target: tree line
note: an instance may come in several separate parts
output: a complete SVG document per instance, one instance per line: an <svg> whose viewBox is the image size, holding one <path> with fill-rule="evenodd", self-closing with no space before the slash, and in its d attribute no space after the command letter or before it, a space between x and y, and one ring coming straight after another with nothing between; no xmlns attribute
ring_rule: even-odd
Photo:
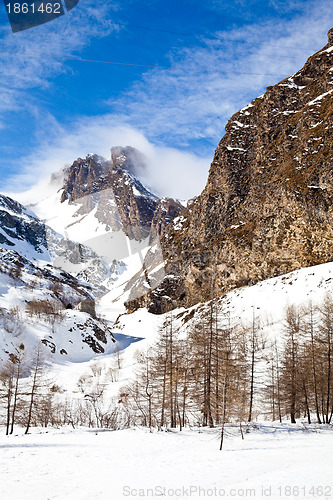
<svg viewBox="0 0 333 500"><path fill-rule="evenodd" d="M331 295L327 295L320 305L314 306L311 302L305 306L288 305L278 332L275 325L263 325L253 306L252 321L247 325L237 324L217 299L210 302L204 313L186 335L175 324L173 314L169 315L159 333L158 340L143 353L138 354L136 379L121 391L121 401L133 416L133 422L146 426L161 428L165 426L182 428L187 425L214 426L232 422L250 422L259 417L274 420L290 419L291 423L296 423L297 418L306 418L308 422L331 423L333 414L333 303Z"/></svg>
<svg viewBox="0 0 333 500"><path fill-rule="evenodd" d="M122 363L120 352L116 353L106 370L97 363L92 365L89 371L80 377L75 394L68 396L47 375L41 349L37 348L34 354L28 358L22 343L0 368L0 386L1 418L8 434L12 433L15 424L25 427L27 433L32 425L63 425L118 428L140 425L156 429L195 426L222 427L222 441L224 426L227 422L236 422L240 424L262 418L281 421L287 419L294 423L299 419L326 424L332 423L333 411L333 298L328 294L318 306L310 302L305 306L290 305L286 308L283 321L271 325L263 323L256 308L252 307L252 318L246 326L234 319L222 300L212 300L198 312L195 320L191 311L180 321L176 313L169 313L157 333L156 342L144 351L137 351L134 379L122 387L117 397L110 395L110 386L118 381Z"/></svg>

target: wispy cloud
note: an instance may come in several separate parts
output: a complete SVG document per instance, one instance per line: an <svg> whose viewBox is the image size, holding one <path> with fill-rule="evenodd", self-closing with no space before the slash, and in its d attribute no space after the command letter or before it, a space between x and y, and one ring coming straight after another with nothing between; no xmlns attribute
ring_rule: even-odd
<svg viewBox="0 0 333 500"><path fill-rule="evenodd" d="M74 55L78 53L94 39L106 36L117 27L110 21L112 13L116 7L115 0L105 0L96 7L96 3L91 0L85 0L80 3L80 8L73 9L70 13L51 22L33 29L12 34L8 22L0 28L0 113L36 105L31 101L29 91L34 88L47 88L50 84L51 79L60 74L70 71L69 66L66 61L54 58L65 55Z"/></svg>
<svg viewBox="0 0 333 500"><path fill-rule="evenodd" d="M140 177L143 183L160 196L169 196L181 199L188 199L200 193L204 186L210 162L210 158L201 157L189 152L183 152L173 148L154 145L139 131L131 127L115 125L114 115L105 115L105 116L86 121L79 120L71 124L71 130L63 128L50 117L49 126L52 122L52 139L46 136L40 138L40 144L32 155L20 159L20 172L6 180L0 190L17 199L19 191L25 191L29 186L33 186L33 193L45 193L45 185L49 182L51 173L59 171L66 165L70 165L77 157L82 157L89 153L97 153L106 158L110 158L110 145L132 146L141 151L147 159L147 167L141 173ZM39 184L43 188L36 187L36 179L39 179ZM24 202L24 196L19 196L20 201Z"/></svg>
<svg viewBox="0 0 333 500"><path fill-rule="evenodd" d="M299 69L311 53L319 49L327 42L326 31L331 27L333 15L333 4L325 1L312 1L302 2L303 7L302 12L294 16L289 20L279 21L273 20L228 31L213 33L211 38L202 38L197 47L185 48L178 48L168 55L173 70L153 70L146 73L141 80L134 85L130 91L116 102L109 101L110 110L122 115L122 119L133 126L139 126L151 140L169 144L179 147L188 147L189 143L198 151L202 149L202 139L213 145L223 136L224 124L232 114L251 100L265 91L266 86L271 85ZM175 70L180 67L206 70L204 72L194 72ZM296 8L299 2L294 2Z"/></svg>

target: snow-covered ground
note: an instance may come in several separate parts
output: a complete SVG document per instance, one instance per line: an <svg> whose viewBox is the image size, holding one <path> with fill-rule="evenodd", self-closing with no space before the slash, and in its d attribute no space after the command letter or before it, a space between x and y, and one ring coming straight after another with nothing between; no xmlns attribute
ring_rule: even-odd
<svg viewBox="0 0 333 500"><path fill-rule="evenodd" d="M293 426L289 424L261 424L251 429L242 441L238 427L228 427L222 452L219 448L219 429L151 433L143 429L132 429L106 432L65 430L35 431L29 435L18 434L10 436L0 435L0 468L1 472L0 495L1 500L119 500L125 498L191 498L195 499L211 497L291 499L330 499L333 495L332 457L333 439L332 429L313 426L306 428L301 424Z"/></svg>
<svg viewBox="0 0 333 500"><path fill-rule="evenodd" d="M219 452L219 429L192 430L150 433L147 429L129 429L113 431L58 429L31 429L31 434L25 436L16 426L14 435L5 437L4 428L0 428L0 472L3 479L0 483L0 500L91 500L133 498L238 498L308 499L333 498L333 427L325 426L258 423L256 427L251 427L242 441L238 427L228 426L223 451ZM117 343L109 343L104 353L97 355L87 349L82 349L81 340L74 338L76 334L69 322L86 314L68 310L62 322L55 325L53 333L45 321L42 325L30 320L24 335L31 338L52 335L57 346L65 346L71 356L68 361L58 355L50 355L54 380L62 390L59 398L83 398L77 382L96 365L102 368L101 382L119 362L120 367L113 381L108 384L107 396L115 398L120 388L133 377L136 351L153 344L167 315L154 316L142 308L133 313L123 315L111 326ZM233 320L246 324L251 322L254 313L259 317L264 331L273 338L281 334L284 310L289 303L302 304L312 299L315 304L333 289L333 262L315 267L304 269L245 288L233 291L220 300L221 318L228 310ZM41 286L32 290L15 285L14 280L3 275L0 290L0 306L5 310L15 306L23 310L30 294L48 296ZM187 310L179 309L173 312L175 328L182 327L185 333L187 329L193 327L207 308L207 304L199 304ZM116 319L111 294L106 294L97 305L97 311L111 324Z"/></svg>

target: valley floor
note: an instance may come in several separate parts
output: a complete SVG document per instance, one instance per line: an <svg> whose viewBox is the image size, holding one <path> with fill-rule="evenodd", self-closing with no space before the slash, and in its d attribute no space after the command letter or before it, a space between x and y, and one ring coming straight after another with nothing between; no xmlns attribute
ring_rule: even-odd
<svg viewBox="0 0 333 500"><path fill-rule="evenodd" d="M129 429L116 431L32 429L32 433L26 436L21 433L6 437L2 429L0 436L0 500L107 500L119 500L127 498L224 498L250 498L333 499L333 428L328 426L279 424L265 423L250 427L242 441L238 427L228 426L222 453L219 449L219 429L190 430L170 432L150 432L145 429Z"/></svg>

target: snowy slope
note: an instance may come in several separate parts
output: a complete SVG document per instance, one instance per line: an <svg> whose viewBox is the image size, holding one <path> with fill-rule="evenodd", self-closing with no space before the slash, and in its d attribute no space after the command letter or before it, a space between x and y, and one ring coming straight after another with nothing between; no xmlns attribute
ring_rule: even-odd
<svg viewBox="0 0 333 500"><path fill-rule="evenodd" d="M145 188L130 172L118 166L112 168L95 162L91 170L94 175L100 170L102 174L92 182L87 173L93 155L88 155L85 161L81 159L73 163L72 167L53 177L50 183L42 183L30 191L16 195L22 203L28 207L48 229L45 236L46 240L45 245L49 248L52 262L57 266L95 286L95 296L100 295L117 287L112 299L124 292L125 282L129 282L132 277L141 270L149 246L157 247L160 255L159 262L163 260L156 231L172 216L173 207L169 213L164 204L168 205L168 200L160 200L160 211L155 212L159 199ZM90 251L91 256L74 263L61 249L60 240L81 245L86 254ZM181 203L174 200L169 200L172 206L181 207ZM79 172L84 178L67 180ZM84 191L88 193L77 196L72 193ZM116 162L121 163L122 159L121 154ZM157 225L150 229L151 224Z"/></svg>
<svg viewBox="0 0 333 500"><path fill-rule="evenodd" d="M0 248L14 250L20 255L41 267L50 264L76 276L81 279L90 283L93 287L93 293L98 296L106 290L101 283L110 277L110 268L101 256L94 252L92 248L76 242L49 227L28 209L11 198L0 195Z"/></svg>
<svg viewBox="0 0 333 500"><path fill-rule="evenodd" d="M251 325L254 313L257 321L260 325L262 335L267 338L267 350L276 339L279 343L282 337L285 308L290 304L305 305L310 299L315 304L321 301L327 293L333 292L333 262L299 270L283 276L267 280L250 287L246 287L228 293L223 299L219 299L219 318L223 323L230 314L230 320L233 325L240 325L247 327ZM97 310L104 318L115 322L112 326L113 335L117 342L113 346L115 354L110 351L108 355L93 359L83 365L74 367L70 365L54 367L58 379L63 386L75 391L77 387L77 382L82 373L88 372L96 361L104 372L114 363L120 349L121 355L121 369L116 383L111 384L109 390L110 396L116 396L123 385L133 379L136 367L136 355L138 351L145 351L156 342L159 331L169 314L155 315L148 312L145 308L141 308L131 314L123 314L115 321L119 309L115 309L117 303L109 302L109 293L98 301ZM186 336L188 332L201 322L203 315L208 312L209 303L202 303L187 309L181 308L172 311L174 331L179 330L182 336ZM68 387L68 379L72 383ZM261 357L265 358L264 350ZM263 371L267 370L263 365Z"/></svg>
<svg viewBox="0 0 333 500"><path fill-rule="evenodd" d="M41 267L22 257L13 250L0 249L0 360L5 361L11 353L15 353L22 343L27 352L33 352L35 346L41 342L46 346L44 350L49 362L54 363L81 362L92 358L99 354L109 351L114 341L108 325L82 312L66 309L68 305L74 307L89 296L90 290L86 284L77 280L70 275L49 265Z"/></svg>
<svg viewBox="0 0 333 500"><path fill-rule="evenodd" d="M232 321L246 325L251 323L254 309L256 315L260 317L262 325L269 327L270 336L273 333L272 325L279 329L284 316L285 307L292 304L299 305L305 304L311 301L315 303L320 302L327 293L333 293L333 263L325 263L317 266L301 269L282 276L263 281L253 286L241 288L228 293L224 298L218 300L219 307L221 316L230 313ZM132 314L122 315L114 326L115 331L119 330L124 333L130 333L135 328L137 334L151 339L151 330L156 330L157 326L162 324L169 313L158 316L148 313L146 309L140 309ZM185 329L189 329L200 317L208 307L208 303L201 303L186 309L182 308L172 311L177 323L182 324L190 312L194 312L193 317L185 322Z"/></svg>
<svg viewBox="0 0 333 500"><path fill-rule="evenodd" d="M47 262L51 260L47 249L46 232L46 228L31 211L27 209L19 203L8 197L0 195L0 247L8 249L15 249L19 254L29 259L36 260L41 260Z"/></svg>

